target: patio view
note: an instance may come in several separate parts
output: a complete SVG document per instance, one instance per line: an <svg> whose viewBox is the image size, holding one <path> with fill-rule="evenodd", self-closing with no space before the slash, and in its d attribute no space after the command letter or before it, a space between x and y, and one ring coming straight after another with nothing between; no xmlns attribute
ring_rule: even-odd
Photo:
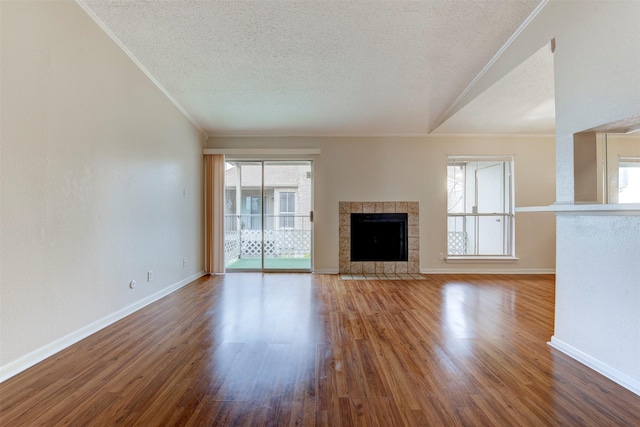
<svg viewBox="0 0 640 427"><path fill-rule="evenodd" d="M226 165L225 190L225 261L227 270L311 270L311 265L311 163L307 161L252 162L240 161L228 161Z"/></svg>

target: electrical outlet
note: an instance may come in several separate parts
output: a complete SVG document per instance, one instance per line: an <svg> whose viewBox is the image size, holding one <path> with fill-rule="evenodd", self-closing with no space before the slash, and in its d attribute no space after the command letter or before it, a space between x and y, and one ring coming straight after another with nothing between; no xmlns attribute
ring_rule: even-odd
<svg viewBox="0 0 640 427"><path fill-rule="evenodd" d="M182 263L183 267L186 267L187 263L186 257L185 259L184 257Z"/></svg>
<svg viewBox="0 0 640 427"><path fill-rule="evenodd" d="M148 271L147 276L147 282L149 282L153 281L153 271Z"/></svg>
<svg viewBox="0 0 640 427"><path fill-rule="evenodd" d="M438 257L440 261L444 260L444 255L443 253L439 253L439 256Z"/></svg>

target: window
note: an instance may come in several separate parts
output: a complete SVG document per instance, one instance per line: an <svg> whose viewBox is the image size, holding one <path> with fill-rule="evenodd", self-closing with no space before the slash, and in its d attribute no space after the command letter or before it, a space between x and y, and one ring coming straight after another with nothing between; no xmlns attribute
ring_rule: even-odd
<svg viewBox="0 0 640 427"><path fill-rule="evenodd" d="M294 228L295 218L294 216L295 212L295 192L280 192L280 217L279 224L280 228Z"/></svg>
<svg viewBox="0 0 640 427"><path fill-rule="evenodd" d="M640 157L621 157L619 160L618 192L618 203L640 203Z"/></svg>
<svg viewBox="0 0 640 427"><path fill-rule="evenodd" d="M244 203L242 207L242 212L241 219L242 229L260 230L262 226L262 213L261 195L245 195L252 192L259 193L255 190L251 191L243 192Z"/></svg>
<svg viewBox="0 0 640 427"><path fill-rule="evenodd" d="M514 221L512 171L513 157L490 158L476 157L449 157L447 169L448 213L447 223L448 239L448 256L505 256L512 257L514 253L513 237Z"/></svg>

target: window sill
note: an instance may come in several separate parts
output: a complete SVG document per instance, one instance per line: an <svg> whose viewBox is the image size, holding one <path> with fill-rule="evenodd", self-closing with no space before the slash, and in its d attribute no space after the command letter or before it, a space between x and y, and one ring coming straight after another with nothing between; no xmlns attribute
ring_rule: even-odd
<svg viewBox="0 0 640 427"><path fill-rule="evenodd" d="M510 256L449 256L444 259L448 263L509 263L516 262L520 259L518 257Z"/></svg>
<svg viewBox="0 0 640 427"><path fill-rule="evenodd" d="M612 215L635 216L640 215L640 203L618 204L570 204L558 203L548 206L535 206L514 208L516 213L531 212L553 212L557 215Z"/></svg>

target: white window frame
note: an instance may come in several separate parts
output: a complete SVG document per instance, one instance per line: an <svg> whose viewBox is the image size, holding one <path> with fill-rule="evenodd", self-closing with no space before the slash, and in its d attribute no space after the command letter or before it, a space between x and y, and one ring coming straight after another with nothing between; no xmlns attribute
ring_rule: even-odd
<svg viewBox="0 0 640 427"><path fill-rule="evenodd" d="M514 156L447 156L447 221L446 225L447 229L446 262L459 261L477 261L481 260L494 261L509 261L518 260L515 256L515 217L514 168L515 160ZM470 162L501 162L508 167L507 173L508 181L504 183L505 187L503 200L504 212L496 212L486 213L474 211L468 212L466 207L462 213L449 213L449 166L461 163L468 163ZM478 250L477 240L474 240L476 247L472 254L463 253L452 253L449 244L450 235L449 232L449 226L450 218L473 218L476 224L476 234L478 231L477 223L480 217L503 217L503 253L499 254L484 254L476 253Z"/></svg>
<svg viewBox="0 0 640 427"><path fill-rule="evenodd" d="M278 224L280 229L295 229L295 217L297 200L296 199L296 192L291 190L285 191L279 191L279 220ZM293 202L293 211L288 210L283 212L283 206L282 201L285 194L287 195L287 199L291 195ZM289 204L287 200L287 208L289 208ZM284 222L288 225L283 225Z"/></svg>

